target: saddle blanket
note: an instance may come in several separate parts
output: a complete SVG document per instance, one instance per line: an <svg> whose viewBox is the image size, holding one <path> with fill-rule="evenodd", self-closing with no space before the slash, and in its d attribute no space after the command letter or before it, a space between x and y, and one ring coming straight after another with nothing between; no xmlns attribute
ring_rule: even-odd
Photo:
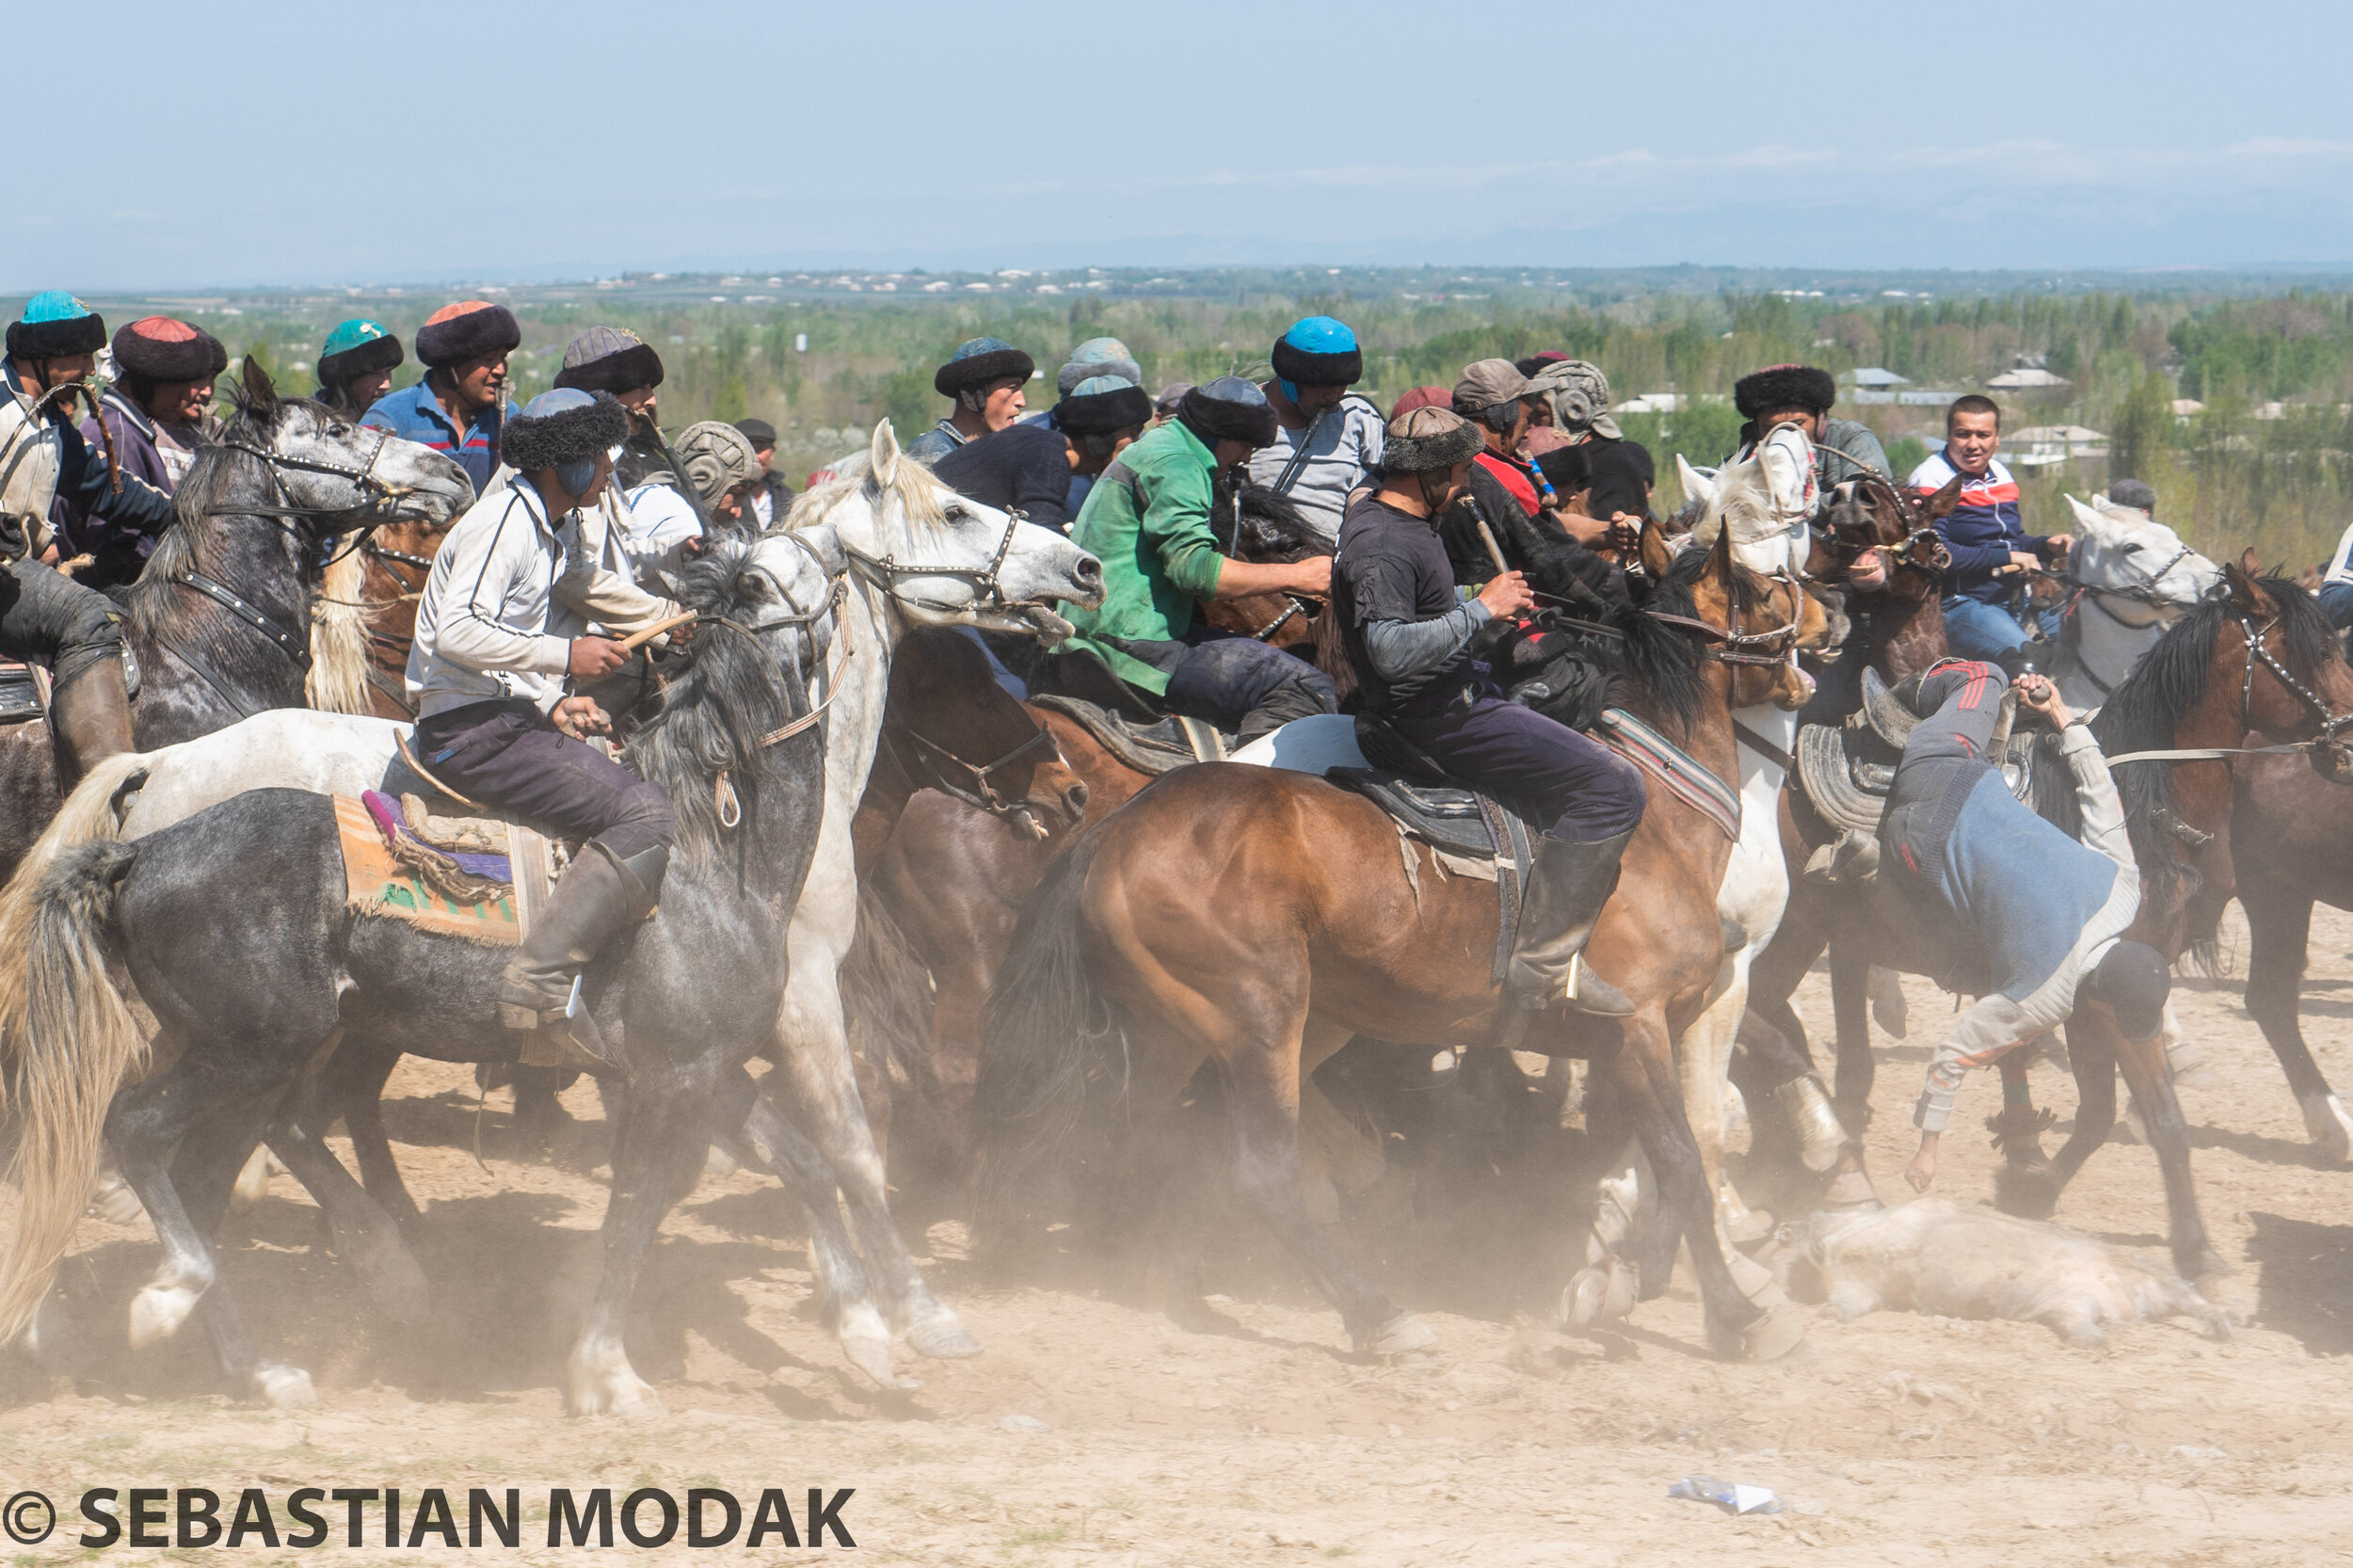
<svg viewBox="0 0 2353 1568"><path fill-rule="evenodd" d="M520 824L493 822L464 824L476 830L475 838L504 833L509 852L503 856L433 844L414 828L401 803L373 790L357 796L334 796L349 905L363 913L399 918L422 928L493 946L520 945L554 878L549 840ZM519 888L512 871L518 862L531 870Z"/></svg>

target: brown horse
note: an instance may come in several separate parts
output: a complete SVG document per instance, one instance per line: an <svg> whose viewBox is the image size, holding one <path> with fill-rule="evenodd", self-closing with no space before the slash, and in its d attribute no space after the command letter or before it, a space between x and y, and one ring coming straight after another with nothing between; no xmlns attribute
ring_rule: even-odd
<svg viewBox="0 0 2353 1568"><path fill-rule="evenodd" d="M314 610L314 660L307 695L312 707L408 722L416 716L403 683L423 588L450 521L406 520L380 526L350 546L339 545Z"/></svg>
<svg viewBox="0 0 2353 1568"><path fill-rule="evenodd" d="M1448 875L1410 842L1418 868L1402 864L1397 826L1373 804L1315 776L1225 763L1176 770L1099 824L1055 869L1023 918L984 1021L976 1115L988 1214L1000 1233L1034 1164L1061 1154L1090 1090L1129 1104L1139 1124L1160 1123L1207 1060L1217 1063L1237 1139L1237 1175L1260 1212L1338 1311L1359 1350L1390 1354L1430 1342L1430 1330L1391 1304L1310 1220L1301 1183L1298 1120L1303 1080L1355 1033L1430 1047L1493 1045L1507 1015L1490 970L1498 933L1495 889L1487 883ZM1680 1096L1672 1040L1703 1004L1725 950L1715 901L1731 844L1705 817L1661 788L1651 798L1589 952L1638 1005L1631 1018L1595 1019L1555 1007L1527 1032L1523 1048L1590 1058L1609 1081L1657 1176L1666 1224L1653 1228L1638 1276L1647 1295L1666 1288L1678 1240L1689 1242L1715 1342L1762 1357L1786 1352L1803 1335L1790 1312L1767 1313L1741 1295L1717 1240L1713 1204ZM1764 641L1793 639L1807 603L1793 581L1770 583L1736 568L1725 545L1680 562L1643 612L1623 619L1618 696L1721 777L1734 773L1731 705L1768 700L1790 667L1729 661ZM1106 1002L1119 1048L1101 1050ZM1152 1138L1142 1124L1122 1132L1123 1144Z"/></svg>

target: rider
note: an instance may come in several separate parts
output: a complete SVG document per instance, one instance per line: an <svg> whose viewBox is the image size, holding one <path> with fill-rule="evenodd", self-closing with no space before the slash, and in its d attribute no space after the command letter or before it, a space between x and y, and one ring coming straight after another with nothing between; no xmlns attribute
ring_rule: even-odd
<svg viewBox="0 0 2353 1568"><path fill-rule="evenodd" d="M113 337L114 384L100 400L98 412L80 424L86 445L103 451L109 437L120 470L170 495L193 464L198 450L216 438L219 423L210 415L215 379L228 365L224 345L199 328L171 318L152 315L119 329ZM63 509L67 545L72 553L94 557L76 572L76 580L98 590L136 581L157 540L154 533L114 524L70 502Z"/></svg>
<svg viewBox="0 0 2353 1568"><path fill-rule="evenodd" d="M94 400L88 385L97 352L107 341L103 319L70 295L53 291L34 296L6 332L5 400L0 400L0 653L49 660L55 682L48 713L59 755L61 781L71 786L92 763L133 745L119 608L108 598L54 570L53 505L60 497L90 515L141 534L157 534L174 516L171 498L132 474L114 475L104 456L88 445L71 417L72 396Z"/></svg>
<svg viewBox="0 0 2353 1568"><path fill-rule="evenodd" d="M628 414L629 433L616 462L614 509L624 516L623 528L632 555L656 555L680 538L702 535L707 521L697 495L680 475L681 460L660 431L657 390L664 378L664 368L656 351L628 329L596 326L580 332L568 344L554 387L611 393Z"/></svg>
<svg viewBox="0 0 2353 1568"><path fill-rule="evenodd" d="M437 783L563 837L587 840L504 972L500 996L501 1021L517 1030L543 1029L600 1059L603 1045L584 1013L567 1013L580 970L616 932L652 911L675 838L672 809L664 794L584 743L588 732L610 732L610 720L591 697L565 695L566 677L592 680L616 670L627 657L617 643L596 635L576 634L552 595L584 507L593 504L612 479L612 451L627 435L627 415L610 395L559 388L535 399L504 427L503 451L517 472L476 502L449 532L424 591L406 680L420 712L413 745Z"/></svg>
<svg viewBox="0 0 2353 1568"><path fill-rule="evenodd" d="M1636 769L1593 740L1505 697L1466 647L1477 629L1493 617L1518 616L1534 602L1518 570L1493 575L1474 597L1458 587L1435 522L1469 484L1483 445L1479 429L1449 410L1424 407L1391 419L1377 489L1352 506L1342 528L1331 598L1361 688L1364 712L1377 715L1409 744L1472 787L1536 806L1550 824L1537 844L1505 989L1523 1010L1542 1011L1560 1000L1616 880L1621 856L1642 815L1647 793ZM1586 968L1578 977L1570 1005L1590 1015L1626 1016L1634 1009L1621 991Z"/></svg>
<svg viewBox="0 0 2353 1568"><path fill-rule="evenodd" d="M453 456L466 471L478 496L486 491L500 462L501 427L515 415L514 404L504 395L508 377L507 357L520 344L520 327L509 309L482 299L450 303L432 313L417 333L415 346L426 375L412 387L382 396L369 409L361 422Z"/></svg>
<svg viewBox="0 0 2353 1568"><path fill-rule="evenodd" d="M1094 650L1146 704L1236 730L1246 741L1296 718L1337 710L1337 696L1329 679L1312 665L1252 638L1194 626L1194 601L1289 591L1320 596L1328 589L1331 558L1316 556L1292 564L1249 564L1225 556L1211 522L1217 474L1238 467L1273 438L1275 416L1262 391L1242 377L1223 376L1186 393L1174 420L1146 433L1110 465L1090 492L1072 538L1104 562L1106 597L1099 607L1064 606L1077 634L1064 647Z"/></svg>
<svg viewBox="0 0 2353 1568"><path fill-rule="evenodd" d="M760 482L751 497L752 526L763 530L781 523L794 497L794 490L773 468L777 443L776 431L769 422L753 417L737 421L734 427L751 443L759 469Z"/></svg>
<svg viewBox="0 0 2353 1568"><path fill-rule="evenodd" d="M1057 372L1057 405L1044 412L1025 414L1015 422L1015 426L1044 425L1058 429L1067 401L1080 382L1106 376L1123 380L1140 389L1144 385L1144 373L1132 351L1120 339L1106 336L1087 340L1079 344ZM1063 503L1064 522L1058 525L1066 529L1068 520L1076 518L1094 481L1095 472L1072 473L1067 482Z"/></svg>
<svg viewBox="0 0 2353 1568"><path fill-rule="evenodd" d="M716 528L759 532L753 497L761 489L762 469L752 441L735 425L716 421L700 421L682 430L674 447L684 478Z"/></svg>
<svg viewBox="0 0 2353 1568"><path fill-rule="evenodd" d="M1889 927L1910 938L1914 962L1950 990L1977 996L1936 1047L1913 1118L1923 1136L1907 1179L1925 1192L1935 1176L1938 1143L1966 1069L1988 1064L2061 1024L2086 1000L2104 1003L2127 1040L2146 1041L2158 1033L2170 982L2166 962L2147 945L2120 939L2138 912L2139 882L2119 797L2092 731L2070 712L2046 677L2025 672L2009 683L2021 711L2046 720L2057 733L2048 740L2072 769L2083 816L2080 842L2016 799L1987 754L2002 708L2004 675L1987 664L1948 660L1896 688L1913 712L1927 711L1905 744L1880 828L1880 886L1892 889Z"/></svg>
<svg viewBox="0 0 2353 1568"><path fill-rule="evenodd" d="M1735 383L1734 405L1745 421L1733 461L1744 461L1773 428L1785 424L1797 424L1813 442L1818 485L1825 493L1834 485L1867 473L1894 479L1880 440L1866 425L1829 415L1838 393L1833 376L1817 367L1781 363L1743 376Z"/></svg>
<svg viewBox="0 0 2353 1568"><path fill-rule="evenodd" d="M1508 360L1482 360L1467 366L1449 395L1452 410L1477 431L1483 440L1466 483L1439 521L1438 536L1460 584L1477 584L1506 569L1527 572L1547 595L1593 597L1623 601L1625 592L1620 571L1570 536L1556 511L1560 498L1542 471L1515 455L1543 395ZM1504 558L1500 569L1489 544L1490 537Z"/></svg>
<svg viewBox="0 0 2353 1568"><path fill-rule="evenodd" d="M994 336L964 341L934 376L935 391L955 402L952 414L906 444L906 454L929 464L968 441L1000 431L1018 419L1026 408L1025 386L1036 368L1031 355Z"/></svg>
<svg viewBox="0 0 2353 1568"><path fill-rule="evenodd" d="M1383 428L1379 410L1362 395L1350 395L1349 387L1362 377L1362 355L1353 329L1331 316L1320 315L1300 319L1273 345L1271 358L1275 378L1261 385L1277 415L1276 440L1254 454L1248 466L1252 481L1291 500L1327 544L1336 540L1349 498L1381 459Z"/></svg>
<svg viewBox="0 0 2353 1568"><path fill-rule="evenodd" d="M1946 413L1947 442L1914 470L1907 483L1921 497L1934 494L1958 474L1963 481L1957 505L1939 529L1951 558L1942 604L1947 646L1956 656L1998 661L2029 642L2030 634L2010 611L2017 573L2037 568L2069 552L2072 535L2030 536L2024 531L2019 505L2019 489L2009 470L1994 456L1999 444L1999 408L1990 397L1969 393L1953 401Z"/></svg>
<svg viewBox="0 0 2353 1568"><path fill-rule="evenodd" d="M1152 403L1136 381L1105 374L1079 381L1056 403L1053 424L1023 421L955 449L936 459L933 470L940 480L964 496L1000 509L1020 508L1030 520L1067 533L1072 518L1064 508L1074 477L1093 479L1143 433L1152 415Z"/></svg>
<svg viewBox="0 0 2353 1568"><path fill-rule="evenodd" d="M337 324L326 340L316 365L317 400L341 414L356 417L363 414L392 389L392 373L405 361L402 342L380 323L365 318L352 318Z"/></svg>

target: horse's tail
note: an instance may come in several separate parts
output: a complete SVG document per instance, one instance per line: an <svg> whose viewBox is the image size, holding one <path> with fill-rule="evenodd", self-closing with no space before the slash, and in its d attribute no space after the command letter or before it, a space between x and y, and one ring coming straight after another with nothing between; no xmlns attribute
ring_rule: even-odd
<svg viewBox="0 0 2353 1568"><path fill-rule="evenodd" d="M11 952L11 961L23 963L23 982L0 1009L0 1061L8 1066L8 1108L18 1136L8 1176L22 1195L18 1224L0 1266L0 1343L9 1342L27 1327L47 1291L91 1192L101 1157L104 1117L117 1089L144 1064L149 1043L110 970L111 928L118 889L139 851L135 843L84 843L57 856L40 876L31 895L26 944Z"/></svg>
<svg viewBox="0 0 2353 1568"><path fill-rule="evenodd" d="M325 570L318 598L313 601L310 640L312 662L305 681L305 701L313 710L363 716L374 712L372 689L367 675L369 666L367 634L376 613L360 601L367 564L356 549L344 552Z"/></svg>
<svg viewBox="0 0 2353 1568"><path fill-rule="evenodd" d="M1022 914L984 1010L972 1125L978 1145L975 1193L984 1229L1000 1229L1020 1210L1026 1179L1038 1166L1055 1159L1075 1131L1085 1101L1093 1047L1112 1032L1108 1010L1084 956L1082 900L1098 837L1090 833L1051 869Z"/></svg>
<svg viewBox="0 0 2353 1568"><path fill-rule="evenodd" d="M871 1064L894 1082L920 1086L930 1081L932 980L925 965L888 909L869 884L860 885L857 923L851 948L840 967L840 983L845 1012Z"/></svg>
<svg viewBox="0 0 2353 1568"><path fill-rule="evenodd" d="M122 794L144 781L159 753L119 753L94 763L30 848L4 888L0 886L0 955L30 952L32 924L46 873L67 851L87 843L120 840ZM23 1016L25 971L15 963L0 961L0 1019Z"/></svg>
<svg viewBox="0 0 2353 1568"><path fill-rule="evenodd" d="M1322 609L1312 620L1314 663L1333 682L1340 712L1353 712L1359 693L1359 684L1353 661L1349 655L1340 625L1340 615L1328 598Z"/></svg>

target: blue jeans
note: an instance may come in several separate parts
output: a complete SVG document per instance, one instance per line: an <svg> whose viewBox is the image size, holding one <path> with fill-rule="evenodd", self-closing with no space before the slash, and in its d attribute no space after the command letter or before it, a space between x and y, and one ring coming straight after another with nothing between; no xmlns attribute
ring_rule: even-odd
<svg viewBox="0 0 2353 1568"><path fill-rule="evenodd" d="M1942 601L1948 652L1955 657L1996 663L2032 639L2032 634L2004 606L1957 595Z"/></svg>

